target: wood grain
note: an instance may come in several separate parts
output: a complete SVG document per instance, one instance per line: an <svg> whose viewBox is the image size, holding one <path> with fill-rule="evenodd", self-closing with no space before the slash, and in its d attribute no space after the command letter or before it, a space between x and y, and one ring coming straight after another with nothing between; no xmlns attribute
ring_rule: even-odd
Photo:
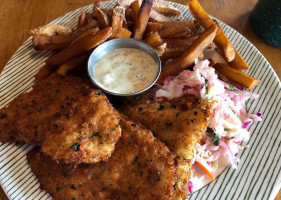
<svg viewBox="0 0 281 200"><path fill-rule="evenodd" d="M28 37L28 30L46 24L60 16L68 12L86 5L93 3L93 0L15 0L0 0L0 20L1 24L0 33L0 53L1 57L0 62L0 72L2 70L9 59L13 54ZM281 60L281 49L269 45L259 38L252 30L247 19L258 0L199 0L199 1L209 14L217 18L231 26L242 34L251 42L255 45L268 60L273 67L280 79L281 76L281 67L279 67ZM6 200L8 199L0 187L0 200ZM188 0L172 0L172 1L186 5ZM281 194L280 191L275 200L281 200Z"/></svg>

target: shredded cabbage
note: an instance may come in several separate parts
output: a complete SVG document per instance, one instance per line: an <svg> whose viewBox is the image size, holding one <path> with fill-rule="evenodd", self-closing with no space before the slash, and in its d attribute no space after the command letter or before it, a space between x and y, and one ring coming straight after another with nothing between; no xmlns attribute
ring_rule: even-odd
<svg viewBox="0 0 281 200"><path fill-rule="evenodd" d="M242 147L241 143L249 141L250 134L247 128L254 122L261 121L262 115L261 113L251 114L247 114L245 106L245 101L249 99L254 99L258 98L258 94L254 94L248 91L239 89L234 86L219 80L214 68L209 67L209 61L207 60L200 61L196 60L193 70L185 70L177 76L166 78L161 89L157 90L156 97L164 97L168 99L171 99L185 95L185 94L194 95L199 98L204 98L214 102L213 113L210 119L207 130L204 134L200 143L196 145L195 152L195 157L194 161L200 160L210 166L211 172L215 172L217 167L219 158L224 157L232 167L236 168L239 160L235 156Z"/></svg>

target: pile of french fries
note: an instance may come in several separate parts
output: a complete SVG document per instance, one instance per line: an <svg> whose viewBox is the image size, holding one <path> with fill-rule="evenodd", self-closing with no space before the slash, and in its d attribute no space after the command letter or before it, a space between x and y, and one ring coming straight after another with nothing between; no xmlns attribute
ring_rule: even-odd
<svg viewBox="0 0 281 200"><path fill-rule="evenodd" d="M167 76L177 75L183 70L193 65L196 58L201 58L205 49L212 44L214 44L219 53L224 57L228 64L216 63L212 63L218 74L229 80L250 89L258 84L258 80L247 75L239 70L249 69L249 67L232 45L217 22L212 20L196 0L189 1L187 5L190 11L196 20L191 20L173 21L164 14L177 15L181 14L181 11L165 2L149 0L123 0L118 3L111 9L101 9L100 2L96 2L91 13L82 12L78 20L78 26L74 31L69 28L61 25L48 25L34 29L30 33L33 37L32 41L36 50L51 50L55 53L46 60L46 64L35 76L38 81L46 79L53 71L64 77L71 70L84 66L92 50L100 44L108 40L118 38L132 38L143 41L152 47L160 56L162 63L162 71L157 83L161 84ZM199 24L205 29L200 33L194 33L194 31Z"/></svg>

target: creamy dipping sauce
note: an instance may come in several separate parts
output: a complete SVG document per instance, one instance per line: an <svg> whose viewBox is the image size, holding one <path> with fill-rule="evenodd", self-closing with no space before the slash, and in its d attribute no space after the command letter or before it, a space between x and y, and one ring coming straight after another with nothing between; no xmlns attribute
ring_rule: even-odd
<svg viewBox="0 0 281 200"><path fill-rule="evenodd" d="M104 55L96 64L94 71L94 76L99 85L103 88L114 93L127 94L133 93L141 91L149 86L155 79L157 75L158 71L158 65L154 59L147 53L138 49L130 48L120 48L112 51Z"/></svg>

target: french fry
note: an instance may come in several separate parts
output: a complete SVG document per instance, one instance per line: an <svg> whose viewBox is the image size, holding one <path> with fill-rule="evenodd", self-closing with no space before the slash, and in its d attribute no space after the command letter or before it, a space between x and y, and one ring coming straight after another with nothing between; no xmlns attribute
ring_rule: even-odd
<svg viewBox="0 0 281 200"><path fill-rule="evenodd" d="M58 66L77 56L81 55L94 48L98 45L105 41L111 36L112 32L112 29L113 28L109 27L102 30L101 30L94 35L85 38L78 42L77 43L76 45L72 45L63 50L56 54L50 57L46 60L46 64L49 65L54 66Z"/></svg>
<svg viewBox="0 0 281 200"><path fill-rule="evenodd" d="M99 28L93 28L91 29L90 29L84 32L76 38L70 43L70 45L74 45L78 43L80 41L89 36L96 34L99 30Z"/></svg>
<svg viewBox="0 0 281 200"><path fill-rule="evenodd" d="M102 29L108 27L109 25L109 21L108 17L100 8L96 7L94 7L93 16L96 17L99 24Z"/></svg>
<svg viewBox="0 0 281 200"><path fill-rule="evenodd" d="M217 29L217 25L212 25L204 32L199 35L199 36L189 48L176 59L164 65L162 69L162 72L157 82L157 83L161 84L167 76L171 76L176 75L188 67L193 64L194 60L201 55L206 47L213 41L216 34Z"/></svg>
<svg viewBox="0 0 281 200"><path fill-rule="evenodd" d="M80 29L87 24L86 13L87 12L82 12L79 17L78 22L77 29Z"/></svg>
<svg viewBox="0 0 281 200"><path fill-rule="evenodd" d="M38 50L58 50L66 48L75 38L77 36L72 35L62 36L61 35L57 36L36 35L34 37L33 35L32 41L35 49Z"/></svg>
<svg viewBox="0 0 281 200"><path fill-rule="evenodd" d="M102 0L94 0L94 4L93 2L94 6L95 7L100 7L101 1Z"/></svg>
<svg viewBox="0 0 281 200"><path fill-rule="evenodd" d="M157 32L161 30L163 26L164 25L158 22L148 22L146 28L145 32L146 31L148 33L153 32Z"/></svg>
<svg viewBox="0 0 281 200"><path fill-rule="evenodd" d="M139 10L138 16L135 22L133 37L136 39L141 40L150 16L151 10L152 10L153 0L143 0L142 4Z"/></svg>
<svg viewBox="0 0 281 200"><path fill-rule="evenodd" d="M228 65L220 63L216 63L213 67L217 71L224 75L224 76L230 80L239 84L249 89L253 88L255 86L259 83L259 80L252 77L236 69L234 69Z"/></svg>
<svg viewBox="0 0 281 200"><path fill-rule="evenodd" d="M168 44L164 43L160 45L155 48L154 49L160 57L162 56L165 51L167 45Z"/></svg>
<svg viewBox="0 0 281 200"><path fill-rule="evenodd" d="M134 0L136 1L132 2L130 6L132 10L136 17L137 17L138 14L141 6L140 2L138 0Z"/></svg>
<svg viewBox="0 0 281 200"><path fill-rule="evenodd" d="M229 62L231 62L235 57L235 49L226 36L217 21L214 21L214 22L218 27L217 35L214 41L218 49L225 59Z"/></svg>
<svg viewBox="0 0 281 200"><path fill-rule="evenodd" d="M99 27L99 23L98 22L93 16L91 13L87 13L83 14L83 12L80 16L82 21L77 23L80 25L77 27L77 31L85 31L89 29L96 28L94 27Z"/></svg>
<svg viewBox="0 0 281 200"><path fill-rule="evenodd" d="M125 8L121 7L122 6L118 6L114 8L113 11L111 22L112 32L112 34L110 38L119 38L121 34L122 28L125 12Z"/></svg>
<svg viewBox="0 0 281 200"><path fill-rule="evenodd" d="M160 22L163 26L163 28L174 27L183 27L187 28L191 31L195 29L196 27L195 21L193 20L185 20L181 21L172 21L164 22Z"/></svg>
<svg viewBox="0 0 281 200"><path fill-rule="evenodd" d="M211 58L208 59L210 63L209 62L209 66L213 67L215 64L214 60Z"/></svg>
<svg viewBox="0 0 281 200"><path fill-rule="evenodd" d="M194 41L195 40L197 39L199 35L197 33L196 35L192 35L185 38L175 39L163 39L163 41L167 43L167 47L171 47L184 46L190 46Z"/></svg>
<svg viewBox="0 0 281 200"><path fill-rule="evenodd" d="M181 11L173 6L165 2L159 1L155 1L153 5L153 9L158 12L162 14L172 14L177 15L181 14Z"/></svg>
<svg viewBox="0 0 281 200"><path fill-rule="evenodd" d="M155 22L162 22L171 21L171 19L159 13L152 9L150 15L150 20L151 20Z"/></svg>
<svg viewBox="0 0 281 200"><path fill-rule="evenodd" d="M219 25L216 37L214 40L214 42L218 48L218 49L225 59L229 62L231 62L235 57L235 50L234 48L220 27ZM197 0L193 0L187 3L187 4L191 13L194 17L205 29L216 23L208 16L208 15L198 2Z"/></svg>
<svg viewBox="0 0 281 200"><path fill-rule="evenodd" d="M112 13L112 9L101 9L107 16L110 20Z"/></svg>
<svg viewBox="0 0 281 200"><path fill-rule="evenodd" d="M113 14L118 14L122 17L123 17L124 22L126 20L125 15L125 11L126 9L124 7L120 6L115 6L112 11Z"/></svg>
<svg viewBox="0 0 281 200"><path fill-rule="evenodd" d="M63 36L70 35L72 32L72 30L68 27L61 25L46 25L39 27L29 31L29 34L33 36L38 35L52 36L63 35Z"/></svg>
<svg viewBox="0 0 281 200"><path fill-rule="evenodd" d="M165 50L165 51L161 57L162 59L166 60L170 59L174 59L180 56L183 52L187 50L190 46L179 46L177 47L167 47Z"/></svg>
<svg viewBox="0 0 281 200"><path fill-rule="evenodd" d="M190 31L188 27L180 26L173 26L169 27L163 28L159 31L159 35L163 38L174 38L185 37L189 35L190 33Z"/></svg>
<svg viewBox="0 0 281 200"><path fill-rule="evenodd" d="M130 31L124 28L122 28L120 32L120 33L119 37L122 38L130 38L130 37L132 34Z"/></svg>
<svg viewBox="0 0 281 200"><path fill-rule="evenodd" d="M135 0L123 0L119 2L118 1L117 5L122 6L126 8L130 6L134 1L137 1ZM138 0L139 4L140 5L142 1L140 0Z"/></svg>
<svg viewBox="0 0 281 200"><path fill-rule="evenodd" d="M235 49L235 57L230 63L231 67L233 67L233 68L242 70L249 69L249 66L247 64L238 52Z"/></svg>
<svg viewBox="0 0 281 200"><path fill-rule="evenodd" d="M162 39L158 33L159 32L154 32L145 39L143 41L148 44L152 47L156 47L161 45L162 43L163 45L163 41Z"/></svg>
<svg viewBox="0 0 281 200"><path fill-rule="evenodd" d="M45 65L36 73L35 78L37 81L38 82L39 82L45 79L51 75L57 68L56 66Z"/></svg>
<svg viewBox="0 0 281 200"><path fill-rule="evenodd" d="M61 65L58 69L56 73L61 76L66 76L68 72L82 66L85 66L87 62L89 55L86 55L82 56L72 59L65 63Z"/></svg>
<svg viewBox="0 0 281 200"><path fill-rule="evenodd" d="M131 20L133 24L131 25L134 25L134 21L135 22L137 18L137 14L134 13L132 9L127 9L126 12L126 17L127 21L130 21Z"/></svg>
<svg viewBox="0 0 281 200"><path fill-rule="evenodd" d="M112 32L111 38L113 39L115 38L119 38L120 33L122 28L123 22L123 18L119 15L113 15L112 18L111 22Z"/></svg>

